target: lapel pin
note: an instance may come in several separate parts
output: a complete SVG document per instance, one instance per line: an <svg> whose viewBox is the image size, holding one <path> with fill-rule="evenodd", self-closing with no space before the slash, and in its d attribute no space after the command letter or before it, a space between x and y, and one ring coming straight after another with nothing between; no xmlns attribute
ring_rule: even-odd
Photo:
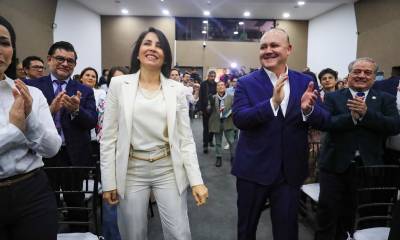
<svg viewBox="0 0 400 240"><path fill-rule="evenodd" d="M376 98L376 96L372 96L372 99L375 100Z"/></svg>

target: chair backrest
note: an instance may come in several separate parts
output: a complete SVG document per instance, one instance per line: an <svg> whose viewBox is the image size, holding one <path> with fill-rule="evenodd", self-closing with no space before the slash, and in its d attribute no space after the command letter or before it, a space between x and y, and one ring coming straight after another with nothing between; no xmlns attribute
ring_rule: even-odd
<svg viewBox="0 0 400 240"><path fill-rule="evenodd" d="M356 181L356 204L357 202L356 213L355 230L366 228L366 226L371 227L385 227L389 226L392 216L392 209L398 197L400 181L400 167L393 165L379 165L377 166L365 166L357 168Z"/></svg>
<svg viewBox="0 0 400 240"><path fill-rule="evenodd" d="M58 200L59 222L60 228L63 225L76 226L80 226L87 227L87 229L94 229L94 232L97 236L99 232L98 225L98 215L97 217L98 199L99 169L95 166L91 167L81 166L64 166L62 167L45 167L44 169L46 173L53 176L52 181L55 181L54 176L56 176L58 182L63 182L64 189L53 189ZM70 206L67 204L69 199L73 199L80 204L78 205ZM75 218L70 219L64 215L73 215ZM76 216L79 216L77 221Z"/></svg>

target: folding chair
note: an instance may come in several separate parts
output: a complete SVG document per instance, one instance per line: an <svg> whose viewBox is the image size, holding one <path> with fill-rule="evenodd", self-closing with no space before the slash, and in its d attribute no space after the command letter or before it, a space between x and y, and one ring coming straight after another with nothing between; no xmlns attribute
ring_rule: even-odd
<svg viewBox="0 0 400 240"><path fill-rule="evenodd" d="M78 240L99 240L98 233L99 233L98 224L98 218L97 214L98 202L98 177L99 173L97 167L85 167L81 166L77 167L69 166L64 167L44 167L47 173L57 177L57 180L69 183L68 189L63 189L55 190L56 198L59 199L58 207L59 225L59 233L57 237L58 240L67 240L71 239ZM67 227L72 228L79 226L95 229L91 232L80 232L70 233L72 232L63 233ZM78 206L69 206L65 204L67 198L79 199L82 204Z"/></svg>
<svg viewBox="0 0 400 240"><path fill-rule="evenodd" d="M398 198L399 187L400 183L400 167L393 165L381 165L377 166L373 166L359 167L357 170L356 201L357 205L356 210L355 231L352 237L356 240L387 240L389 235L390 228L389 228L392 217L392 213L394 205Z"/></svg>

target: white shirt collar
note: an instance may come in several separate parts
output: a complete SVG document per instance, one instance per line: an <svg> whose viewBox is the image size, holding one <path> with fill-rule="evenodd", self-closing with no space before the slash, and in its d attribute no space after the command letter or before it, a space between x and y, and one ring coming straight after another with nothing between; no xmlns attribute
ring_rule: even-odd
<svg viewBox="0 0 400 240"><path fill-rule="evenodd" d="M356 91L351 88L349 88L350 91L354 99L355 95L356 97L357 92L358 92L360 91ZM369 89L365 91L362 92L365 94L364 100L365 99L366 99L368 95L369 91Z"/></svg>
<svg viewBox="0 0 400 240"><path fill-rule="evenodd" d="M52 82L54 82L55 80L59 80L52 74L50 74ZM68 79L64 80L67 86L68 82L69 84L70 79L69 77Z"/></svg>
<svg viewBox="0 0 400 240"><path fill-rule="evenodd" d="M263 68L267 74L269 78L273 81L276 81L277 80L279 76L278 76L273 72L264 67ZM286 64L285 69L285 74L289 75L288 74L288 67Z"/></svg>

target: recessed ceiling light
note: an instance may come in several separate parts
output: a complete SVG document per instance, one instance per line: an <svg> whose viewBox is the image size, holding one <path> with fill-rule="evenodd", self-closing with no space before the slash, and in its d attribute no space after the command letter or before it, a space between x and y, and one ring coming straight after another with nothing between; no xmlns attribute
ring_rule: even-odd
<svg viewBox="0 0 400 240"><path fill-rule="evenodd" d="M250 12L248 11L246 11L242 14L246 17L249 17L250 16Z"/></svg>
<svg viewBox="0 0 400 240"><path fill-rule="evenodd" d="M203 20L203 24L208 24L208 20Z"/></svg>
<svg viewBox="0 0 400 240"><path fill-rule="evenodd" d="M203 29L202 34L206 34L208 32L204 30Z"/></svg>
<svg viewBox="0 0 400 240"><path fill-rule="evenodd" d="M125 9L121 9L121 13L123 14L127 14L130 12L128 10L124 8Z"/></svg>
<svg viewBox="0 0 400 240"><path fill-rule="evenodd" d="M238 35L238 31L234 31L233 33L234 35Z"/></svg>
<svg viewBox="0 0 400 240"><path fill-rule="evenodd" d="M162 2L164 2L164 0L159 0Z"/></svg>
<svg viewBox="0 0 400 240"><path fill-rule="evenodd" d="M203 15L206 16L210 16L210 11L207 10L203 12Z"/></svg>
<svg viewBox="0 0 400 240"><path fill-rule="evenodd" d="M245 22L241 21L237 24L242 25L244 25L244 23Z"/></svg>
<svg viewBox="0 0 400 240"><path fill-rule="evenodd" d="M230 64L231 68L237 68L237 63L235 62L233 62Z"/></svg>
<svg viewBox="0 0 400 240"><path fill-rule="evenodd" d="M291 15L287 12L283 13L282 17L283 15L283 18L289 18L290 16Z"/></svg>
<svg viewBox="0 0 400 240"><path fill-rule="evenodd" d="M170 14L169 10L165 9L161 11L163 12L162 13L165 15L169 15Z"/></svg>
<svg viewBox="0 0 400 240"><path fill-rule="evenodd" d="M298 1L297 4L298 6L302 6L305 5L305 1Z"/></svg>

